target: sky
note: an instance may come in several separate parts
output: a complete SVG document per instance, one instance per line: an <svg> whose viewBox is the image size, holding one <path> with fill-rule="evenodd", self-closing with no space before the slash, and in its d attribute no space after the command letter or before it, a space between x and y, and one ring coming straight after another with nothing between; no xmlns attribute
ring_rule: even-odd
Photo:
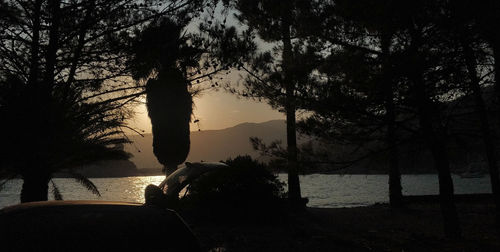
<svg viewBox="0 0 500 252"><path fill-rule="evenodd" d="M258 123L276 119L285 119L285 115L271 108L267 103L254 101L246 99L240 99L233 95L222 90L216 91L206 91L199 96L194 98L194 117L199 120L199 130L212 130L228 128L244 122L251 122ZM151 125L145 105L137 105L135 117L128 122L130 126L144 133L151 133ZM198 125L191 123L190 127L191 131L198 131Z"/></svg>
<svg viewBox="0 0 500 252"><path fill-rule="evenodd" d="M246 99L239 99L235 95L222 90L217 91L213 90L209 90L203 92L200 96L193 99L194 103L193 113L194 117L192 121L199 119L199 124L191 123L190 127L191 131L204 130L211 130L222 129L234 126L241 123L249 122L258 123L278 119L286 119L285 114L272 109L265 101L260 102ZM138 105L135 110L135 117L128 122L131 127L145 133L151 133L151 125L145 105ZM229 13L227 17L227 25L239 27L240 25L233 15L235 13ZM234 72L229 75L229 81L235 84L241 76ZM188 31L196 32L199 20L190 24L187 28ZM264 50L269 50L272 46L258 40L259 47ZM218 6L216 18L222 20L223 18L220 13L222 6Z"/></svg>

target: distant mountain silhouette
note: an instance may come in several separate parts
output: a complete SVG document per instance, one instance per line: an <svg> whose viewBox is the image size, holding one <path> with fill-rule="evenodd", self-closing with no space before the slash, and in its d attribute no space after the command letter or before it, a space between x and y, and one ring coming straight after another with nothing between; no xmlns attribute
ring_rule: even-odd
<svg viewBox="0 0 500 252"><path fill-rule="evenodd" d="M218 130L211 130L191 132L191 149L188 157L186 161L194 162L205 161L219 161L234 158L239 155L249 155L259 160L259 154L252 147L249 140L250 137L260 137L266 144L276 140L281 140L285 145L286 131L286 125L284 120L273 120L268 122L258 123L243 123L229 128ZM124 150L134 155L130 160L111 160L101 161L78 168L75 170L84 176L93 178L98 177L116 177L137 176L162 175L161 169L162 165L157 160L153 153L152 140L152 134L144 134L144 137L137 135L128 136L133 143L124 145ZM68 177L63 173L57 173L54 177Z"/></svg>
<svg viewBox="0 0 500 252"><path fill-rule="evenodd" d="M243 123L229 128L218 130L204 130L191 132L191 149L186 161L197 162L202 161L218 161L236 157L236 156L247 154L255 158L259 157L258 153L252 149L249 138L254 136L261 138L264 142L269 143L275 140L281 140L285 144L286 134L286 125L284 120L273 120L268 122L258 123ZM128 136L134 142L125 146L125 150L133 154L133 156L130 160L136 165L138 169L151 168L159 168L161 167L153 153L152 144L152 134L145 134L144 137L138 135Z"/></svg>
<svg viewBox="0 0 500 252"><path fill-rule="evenodd" d="M286 127L285 120L273 120L268 122L258 123L243 123L229 128L218 130L206 130L191 132L191 149L186 161L194 162L205 161L219 161L234 158L239 155L249 155L256 159L265 160L252 147L249 140L250 137L260 137L266 144L279 139L286 147ZM128 136L133 143L124 145L125 150L134 156L128 161L107 161L85 167L80 172L90 177L109 177L134 176L161 175L161 165L153 154L151 134L145 134L144 137L137 135ZM331 168L327 165L323 168L319 167L305 172L353 174L386 174L387 167L382 158L375 157L352 166L347 169L339 170ZM433 167L426 152L407 156L401 162L402 172L407 174L422 173L434 173ZM298 140L299 144L313 139L299 135ZM454 170L464 170L465 168L454 167ZM334 147L329 151L335 151Z"/></svg>

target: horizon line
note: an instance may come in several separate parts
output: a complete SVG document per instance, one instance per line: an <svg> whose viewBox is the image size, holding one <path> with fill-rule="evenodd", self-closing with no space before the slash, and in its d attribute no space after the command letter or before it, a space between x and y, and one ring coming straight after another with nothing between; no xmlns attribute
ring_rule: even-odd
<svg viewBox="0 0 500 252"><path fill-rule="evenodd" d="M238 123L232 126L227 127L218 129L208 129L194 130L190 130L190 134L191 133L206 131L215 131L224 130L236 127L237 126L245 124L261 124L270 122L275 121L287 121L284 119L270 119L272 120L268 120L259 122L244 122ZM125 134L129 136L139 135L141 135L136 132L132 132L132 134ZM142 132L140 133L144 135L147 134L152 134L152 132ZM191 122L190 124L192 124Z"/></svg>

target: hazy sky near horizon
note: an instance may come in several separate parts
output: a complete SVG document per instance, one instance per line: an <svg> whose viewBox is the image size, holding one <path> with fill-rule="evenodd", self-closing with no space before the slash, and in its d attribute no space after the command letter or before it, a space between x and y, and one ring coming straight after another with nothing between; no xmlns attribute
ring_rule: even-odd
<svg viewBox="0 0 500 252"><path fill-rule="evenodd" d="M199 128L202 130L210 130L221 129L231 127L244 122L254 122L258 123L278 119L285 119L285 115L273 109L264 101L260 102L241 98L241 100L234 95L221 90L217 91L212 90L203 92L200 96L194 98L194 117L199 120ZM130 126L144 133L151 133L151 125L145 105L137 105L135 117L128 122ZM191 123L190 127L191 131L198 131L198 125Z"/></svg>

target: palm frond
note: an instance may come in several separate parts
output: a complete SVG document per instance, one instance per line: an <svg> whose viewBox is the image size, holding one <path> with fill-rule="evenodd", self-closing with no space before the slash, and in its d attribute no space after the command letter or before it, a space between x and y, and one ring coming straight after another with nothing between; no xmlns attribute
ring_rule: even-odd
<svg viewBox="0 0 500 252"><path fill-rule="evenodd" d="M55 200L63 200L63 198L62 194L61 194L59 189L52 179L50 181L52 185L52 192Z"/></svg>
<svg viewBox="0 0 500 252"><path fill-rule="evenodd" d="M97 187L86 177L81 174L74 172L69 172L69 173L73 178L74 179L82 185L88 190L99 197L101 197L101 195Z"/></svg>

